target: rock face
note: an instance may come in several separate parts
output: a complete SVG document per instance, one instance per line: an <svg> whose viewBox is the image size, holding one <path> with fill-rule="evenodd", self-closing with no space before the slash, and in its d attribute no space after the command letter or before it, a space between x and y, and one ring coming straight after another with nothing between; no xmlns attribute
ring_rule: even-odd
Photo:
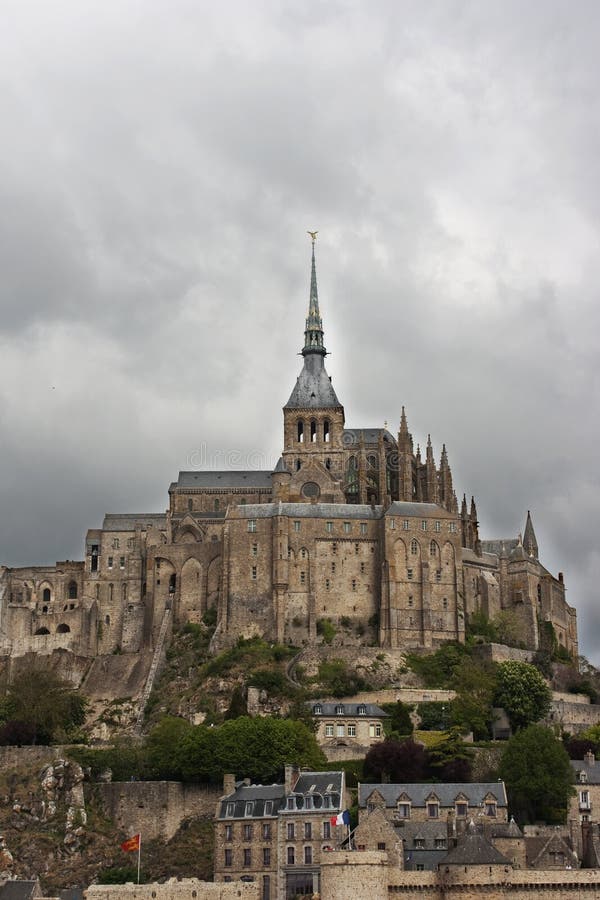
<svg viewBox="0 0 600 900"><path fill-rule="evenodd" d="M40 781L42 797L40 804L40 821L47 821L56 818L59 807L66 807L64 846L72 852L80 848L87 821L83 788L84 774L82 767L77 763L69 760L57 759L43 768L40 774Z"/></svg>

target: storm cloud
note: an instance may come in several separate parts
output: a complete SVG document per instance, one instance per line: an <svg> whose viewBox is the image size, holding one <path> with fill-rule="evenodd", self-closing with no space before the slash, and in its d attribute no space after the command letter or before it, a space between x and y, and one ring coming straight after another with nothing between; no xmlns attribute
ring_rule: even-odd
<svg viewBox="0 0 600 900"><path fill-rule="evenodd" d="M415 439L447 446L457 491L476 494L483 538L516 536L531 508L543 562L555 574L564 570L569 601L578 608L582 651L600 664L598 414L600 318L600 110L598 101L600 8L595 2L334 2L157 2L62 0L49 4L6 0L0 34L0 203L0 561L11 566L82 557L84 530L100 525L104 511L159 511L167 507L167 488L181 467L275 464L282 442L282 408L297 376L309 279L309 229L318 229L317 264L329 370L351 426L397 426L403 404Z"/></svg>

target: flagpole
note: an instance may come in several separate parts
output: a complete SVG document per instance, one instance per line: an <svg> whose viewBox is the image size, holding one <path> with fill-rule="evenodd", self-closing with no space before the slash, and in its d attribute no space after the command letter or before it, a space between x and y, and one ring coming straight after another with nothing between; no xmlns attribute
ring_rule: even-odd
<svg viewBox="0 0 600 900"><path fill-rule="evenodd" d="M139 886L140 882L140 878L141 856L141 831L139 835L138 848L138 856L137 879L137 883Z"/></svg>

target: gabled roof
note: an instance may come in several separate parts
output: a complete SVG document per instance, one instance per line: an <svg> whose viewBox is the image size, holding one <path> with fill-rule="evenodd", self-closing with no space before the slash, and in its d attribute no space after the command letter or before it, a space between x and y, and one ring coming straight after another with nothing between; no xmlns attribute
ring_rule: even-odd
<svg viewBox="0 0 600 900"><path fill-rule="evenodd" d="M386 512L386 516L412 517L427 517L448 518L457 519L456 515L433 503L402 501L394 501L388 508Z"/></svg>
<svg viewBox="0 0 600 900"><path fill-rule="evenodd" d="M143 530L150 526L163 531L166 527L166 517L164 513L124 513L120 514L105 514L102 529L105 531L135 531L136 526L140 525Z"/></svg>
<svg viewBox="0 0 600 900"><path fill-rule="evenodd" d="M228 517L249 518L269 518L275 516L287 516L295 518L314 518L355 520L380 519L383 513L383 507L363 504L308 503L278 503L251 504L240 505L228 511Z"/></svg>
<svg viewBox="0 0 600 900"><path fill-rule="evenodd" d="M584 773L585 777L585 782L579 782L582 784L600 784L600 760L590 764L587 760L570 760L571 765L577 775L580 773Z"/></svg>
<svg viewBox="0 0 600 900"><path fill-rule="evenodd" d="M498 808L503 808L507 806L507 801L504 783L500 781L486 783L434 783L359 784L358 803L361 808L366 807L369 796L374 790L378 791L385 801L386 807L395 807L400 794L405 793L409 796L414 806L425 806L426 800L430 794L435 793L439 799L442 807L452 807L459 794L464 794L468 798L469 806L474 807L481 806L488 795L493 795L496 799Z"/></svg>
<svg viewBox="0 0 600 900"><path fill-rule="evenodd" d="M342 441L345 449L350 450L354 447L358 448L361 440L363 441L366 447L378 446L379 437L382 433L385 440L395 444L396 441L392 434L385 428L347 428L343 430Z"/></svg>
<svg viewBox="0 0 600 900"><path fill-rule="evenodd" d="M224 489L231 488L272 488L271 470L256 470L196 471L180 471L174 488L220 488Z"/></svg>
<svg viewBox="0 0 600 900"><path fill-rule="evenodd" d="M364 718L369 717L388 717L388 714L378 706L372 703L340 702L333 703L316 700L306 701L306 705L309 706L313 715L320 717L336 717L343 716L360 717ZM321 707L321 712L315 712L315 707ZM343 712L337 712L338 708L342 708ZM365 709L361 714L358 709Z"/></svg>

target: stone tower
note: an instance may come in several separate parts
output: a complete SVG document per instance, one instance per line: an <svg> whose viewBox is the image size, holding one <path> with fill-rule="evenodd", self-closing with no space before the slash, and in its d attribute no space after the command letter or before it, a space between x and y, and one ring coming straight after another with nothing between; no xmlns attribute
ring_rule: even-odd
<svg viewBox="0 0 600 900"><path fill-rule="evenodd" d="M311 500L319 497L323 500L342 500L341 483L344 472L344 409L336 394L324 364L327 353L324 343L324 333L319 307L316 271L314 238L313 237L309 306L304 330L303 367L284 409L284 435L283 464L292 476L289 499Z"/></svg>

